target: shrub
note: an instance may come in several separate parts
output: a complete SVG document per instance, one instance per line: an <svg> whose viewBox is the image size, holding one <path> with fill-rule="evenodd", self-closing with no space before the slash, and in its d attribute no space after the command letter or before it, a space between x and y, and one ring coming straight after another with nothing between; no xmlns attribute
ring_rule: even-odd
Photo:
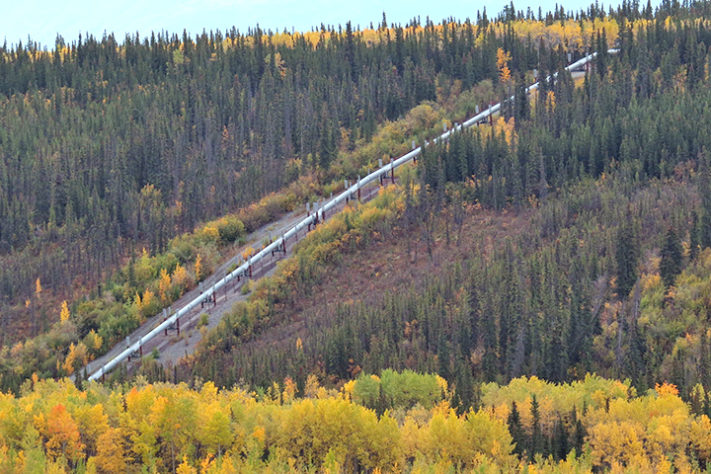
<svg viewBox="0 0 711 474"><path fill-rule="evenodd" d="M244 235L245 231L245 227L241 220L240 220L235 216L227 216L217 220L217 228L221 244L227 244L235 241Z"/></svg>

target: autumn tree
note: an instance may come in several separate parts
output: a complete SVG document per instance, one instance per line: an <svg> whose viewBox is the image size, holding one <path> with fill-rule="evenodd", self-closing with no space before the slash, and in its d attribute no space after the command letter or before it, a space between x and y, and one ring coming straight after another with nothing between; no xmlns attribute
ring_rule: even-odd
<svg viewBox="0 0 711 474"><path fill-rule="evenodd" d="M95 457L93 458L98 471L107 473L120 472L126 472L128 459L126 455L125 440L120 429L116 428L110 428L98 437L97 444L97 452Z"/></svg>
<svg viewBox="0 0 711 474"><path fill-rule="evenodd" d="M66 300L64 300L61 305L60 314L60 323L64 323L68 321L70 317L70 312L68 308L68 305Z"/></svg>
<svg viewBox="0 0 711 474"><path fill-rule="evenodd" d="M81 441L80 435L77 424L72 417L63 404L56 404L49 412L46 417L42 414L37 420L37 424L45 440L45 447L51 459L55 459L61 456L73 463L78 461L84 456L84 445Z"/></svg>
<svg viewBox="0 0 711 474"><path fill-rule="evenodd" d="M504 84L507 84L511 79L511 71L508 64L511 60L511 54L502 48L498 48L496 54L496 64L499 74L499 81Z"/></svg>

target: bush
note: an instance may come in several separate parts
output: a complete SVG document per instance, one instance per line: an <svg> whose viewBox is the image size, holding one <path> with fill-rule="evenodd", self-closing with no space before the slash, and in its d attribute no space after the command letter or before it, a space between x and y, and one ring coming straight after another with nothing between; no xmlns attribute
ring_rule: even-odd
<svg viewBox="0 0 711 474"><path fill-rule="evenodd" d="M209 321L209 315L206 313L204 313L200 315L200 316L198 324L198 328L201 328L208 325Z"/></svg>
<svg viewBox="0 0 711 474"><path fill-rule="evenodd" d="M245 227L241 220L240 220L235 216L227 216L217 221L217 228L219 235L221 244L232 243L245 234Z"/></svg>

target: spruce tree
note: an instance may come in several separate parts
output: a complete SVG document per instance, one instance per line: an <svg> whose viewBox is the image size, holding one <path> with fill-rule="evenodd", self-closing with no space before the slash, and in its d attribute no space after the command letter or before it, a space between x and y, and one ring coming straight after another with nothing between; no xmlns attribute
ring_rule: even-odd
<svg viewBox="0 0 711 474"><path fill-rule="evenodd" d="M532 426L530 442L529 457L532 461L536 453L543 453L544 447L544 440L540 425L540 421L539 404L535 395L533 394L531 404Z"/></svg>
<svg viewBox="0 0 711 474"><path fill-rule="evenodd" d="M554 459L565 459L565 458L570 450L570 445L568 441L568 430L565 429L565 424L559 414L557 419L553 433L553 446L552 453Z"/></svg>
<svg viewBox="0 0 711 474"><path fill-rule="evenodd" d="M681 272L682 266L682 259L683 257L681 243L674 229L670 227L667 231L665 238L664 245L661 250L660 274L666 286L671 286L674 282L676 276Z"/></svg>
<svg viewBox="0 0 711 474"><path fill-rule="evenodd" d="M626 298L636 281L637 277L637 263L639 256L639 245L634 227L629 216L618 230L616 246L617 280L618 297L621 299Z"/></svg>
<svg viewBox="0 0 711 474"><path fill-rule="evenodd" d="M581 454L582 452L586 431L581 421L577 415L577 411L574 406L572 414L572 424L574 428L573 439L573 447L577 454ZM584 405L583 416L585 413L585 407Z"/></svg>
<svg viewBox="0 0 711 474"><path fill-rule="evenodd" d="M699 190L701 195L701 201L702 211L699 228L699 236L702 250L703 249L711 246L711 170L709 164L704 164L700 178Z"/></svg>
<svg viewBox="0 0 711 474"><path fill-rule="evenodd" d="M518 411L516 402L513 400L511 410L507 419L508 428L514 443L514 453L521 455L525 452L525 436Z"/></svg>
<svg viewBox="0 0 711 474"><path fill-rule="evenodd" d="M691 224L689 232L689 242L690 250L689 256L690 260L694 260L698 254L700 245L700 239L699 222L698 215L696 211L692 211L691 216Z"/></svg>

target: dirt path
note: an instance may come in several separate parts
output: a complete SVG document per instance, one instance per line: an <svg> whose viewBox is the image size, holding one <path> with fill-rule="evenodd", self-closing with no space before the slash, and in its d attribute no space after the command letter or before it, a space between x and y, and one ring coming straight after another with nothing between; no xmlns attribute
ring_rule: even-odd
<svg viewBox="0 0 711 474"><path fill-rule="evenodd" d="M156 349L159 355L159 361L165 366L175 365L178 360L194 351L203 336L197 326L203 313L208 316L207 330L214 328L235 303L246 299L249 295L243 295L241 290L246 280L242 279L229 284L217 292L216 300L206 302L180 318L179 328L169 330L145 343L140 353L134 354L129 360L129 369L134 368L138 359L142 356L147 356ZM276 221L264 226L248 235L245 245L235 248L229 257L207 278L203 282L202 288L208 288L225 276L229 268L239 261L241 253L248 247L257 245L269 238L278 238L306 217L306 212L301 210L288 213ZM164 321L164 317L162 313L149 319L122 342L117 343L109 352L87 364L86 373L92 373L111 360L140 338L144 336ZM286 253L278 252L254 265L252 272L252 280L256 281L273 273L279 260L291 255L295 244L306 236L307 231L303 231L288 240ZM174 302L169 313L176 312L201 294L200 287L196 287ZM361 195L361 202L367 202L376 195L379 187L375 184L363 188ZM340 212L344 205L330 211L326 219Z"/></svg>

